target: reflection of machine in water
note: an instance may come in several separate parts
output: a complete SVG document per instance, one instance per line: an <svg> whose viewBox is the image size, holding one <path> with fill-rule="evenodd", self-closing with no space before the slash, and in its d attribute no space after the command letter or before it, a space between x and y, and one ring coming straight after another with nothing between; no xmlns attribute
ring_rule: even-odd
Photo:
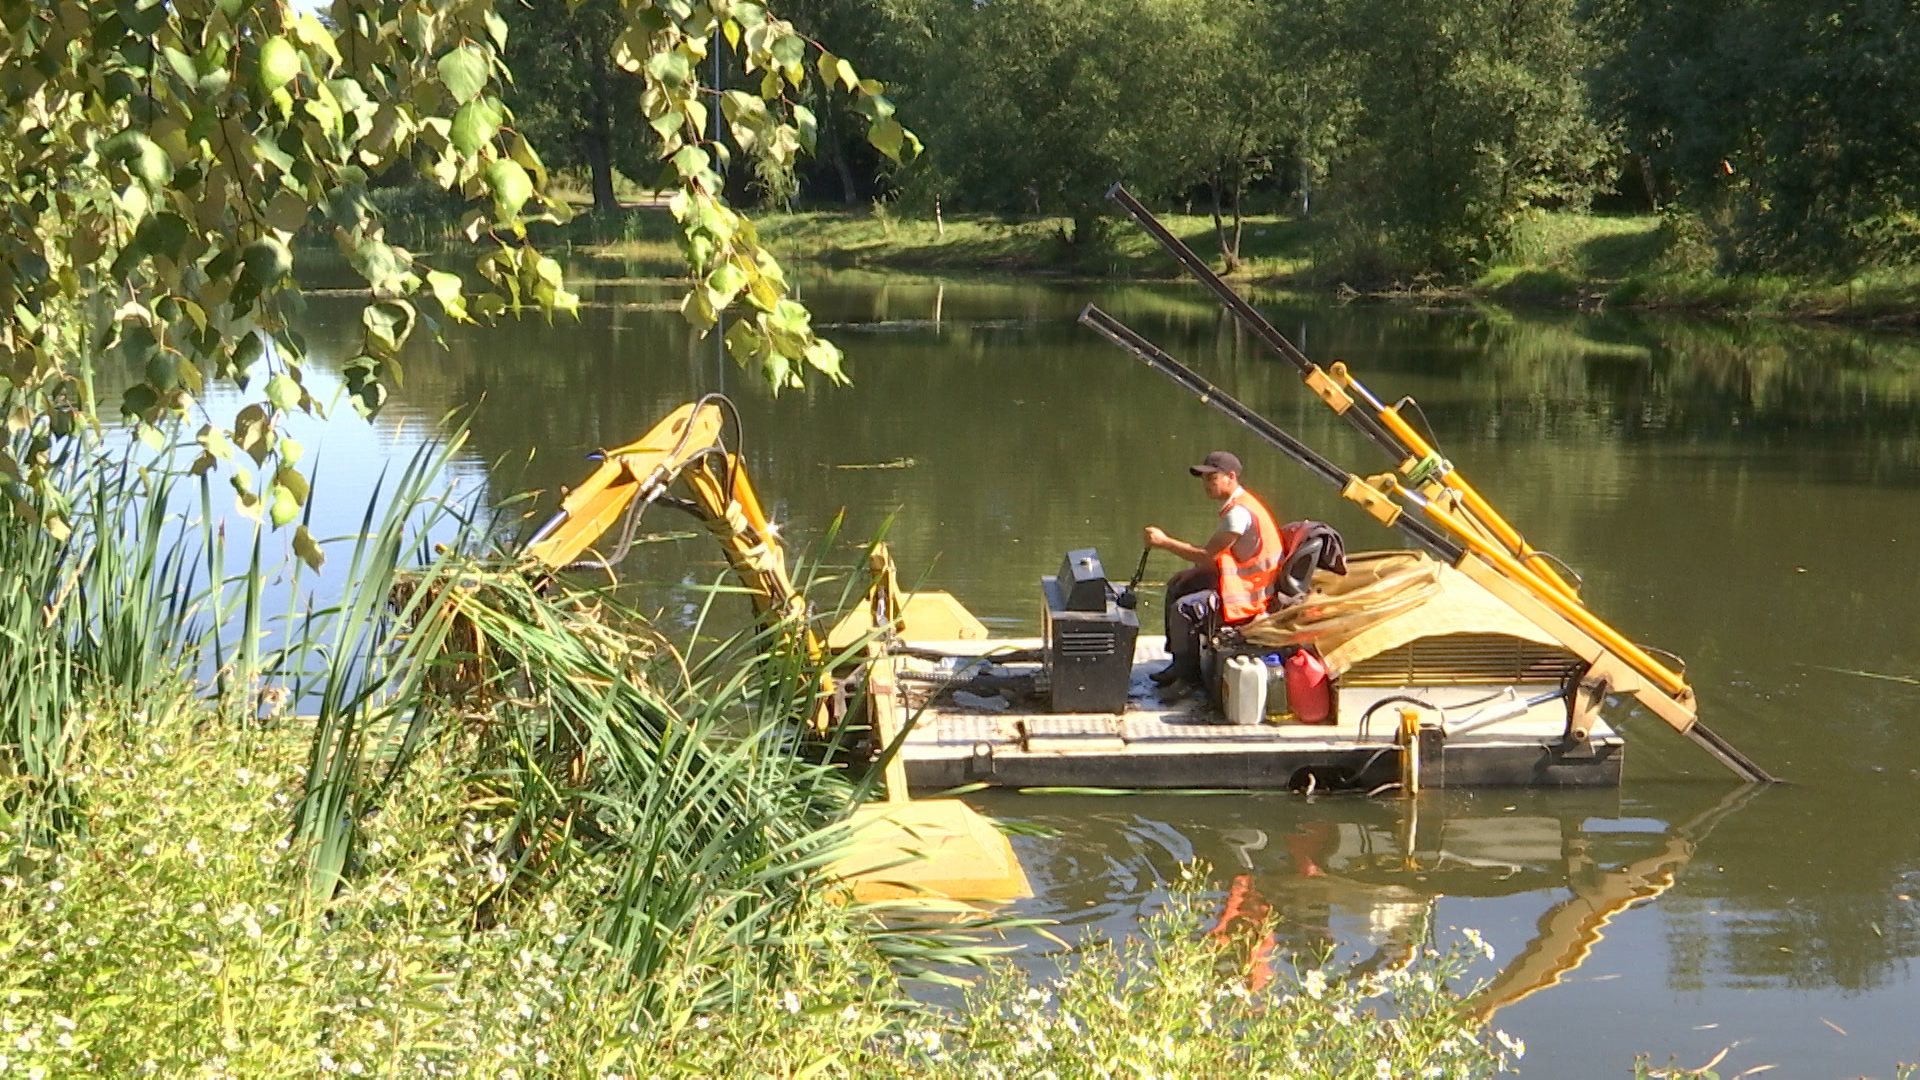
<svg viewBox="0 0 1920 1080"><path fill-rule="evenodd" d="M1498 1009L1555 984L1584 961L1613 918L1639 902L1666 893L1712 828L1749 801L1759 789L1746 784L1684 822L1669 827L1657 848L1623 864L1609 867L1599 863L1586 840L1568 850L1567 871L1573 894L1542 915L1528 947L1506 964L1486 989L1471 1001L1473 1015L1483 1023Z"/></svg>
<svg viewBox="0 0 1920 1080"><path fill-rule="evenodd" d="M1588 958L1612 920L1639 901L1655 898L1669 889L1709 831L1760 789L1746 785L1693 816L1661 828L1651 821L1622 828L1618 798L1562 792L1508 803L1439 792L1400 803L1347 800L1270 804L1271 812L1240 814L1232 826L1158 818L1192 843L1192 856L1210 862L1230 881L1216 931L1241 932L1270 917L1275 937L1245 941L1251 977L1262 983L1271 955L1324 953L1342 939L1372 952L1354 966L1360 973L1396 969L1410 963L1434 937L1434 904L1443 897L1491 898L1564 891L1539 917L1533 937L1469 1003L1474 1016L1484 1022L1495 1010L1557 983ZM1036 880L1053 877L1052 867L1034 865ZM1152 810L1178 810L1180 803L1167 799Z"/></svg>

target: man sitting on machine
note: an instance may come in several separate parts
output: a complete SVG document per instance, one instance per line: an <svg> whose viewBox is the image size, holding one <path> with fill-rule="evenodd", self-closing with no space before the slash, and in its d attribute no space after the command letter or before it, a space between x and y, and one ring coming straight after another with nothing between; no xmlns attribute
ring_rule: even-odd
<svg viewBox="0 0 1920 1080"><path fill-rule="evenodd" d="M1174 538L1155 525L1144 528L1146 546L1168 551L1194 564L1171 577L1167 584L1165 611L1167 648L1174 658L1171 664L1151 676L1156 684L1167 685L1183 679L1196 683L1201 680L1200 650L1203 636L1219 625L1240 626L1266 613L1276 591L1285 554L1281 533L1268 509L1240 485L1241 461L1231 452L1214 451L1189 471L1202 480L1207 497L1220 501L1219 527L1203 547Z"/></svg>

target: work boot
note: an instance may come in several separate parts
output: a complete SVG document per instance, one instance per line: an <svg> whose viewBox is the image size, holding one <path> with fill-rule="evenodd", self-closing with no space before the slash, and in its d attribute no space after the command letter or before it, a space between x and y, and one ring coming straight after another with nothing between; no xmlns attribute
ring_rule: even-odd
<svg viewBox="0 0 1920 1080"><path fill-rule="evenodd" d="M1182 680L1199 681L1198 664L1181 657L1176 657L1168 666L1160 670L1150 673L1149 677L1156 686L1168 686Z"/></svg>

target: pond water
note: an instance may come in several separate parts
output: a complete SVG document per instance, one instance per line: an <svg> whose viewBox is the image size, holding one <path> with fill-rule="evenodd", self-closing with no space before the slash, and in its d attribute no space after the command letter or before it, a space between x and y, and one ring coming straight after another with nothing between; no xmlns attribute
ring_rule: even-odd
<svg viewBox="0 0 1920 1080"><path fill-rule="evenodd" d="M1627 781L1619 792L1498 791L1431 793L1417 800L1279 795L1099 798L1004 794L981 799L990 812L1049 827L1052 836L1015 839L1039 895L1020 909L1084 929L1123 934L1191 858L1207 860L1220 887L1272 908L1286 943L1372 963L1477 927L1498 953L1476 973L1500 980L1497 1025L1527 1041L1526 1071L1554 1077L1626 1076L1636 1053L1696 1066L1731 1045L1720 1075L1775 1063L1784 1075L1891 1075L1897 1062L1920 1060L1920 991L1911 964L1920 947L1920 738L1920 628L1920 341L1872 332L1580 313L1274 304L1266 312L1322 363L1341 358L1383 398L1412 394L1445 452L1532 540L1582 571L1588 605L1630 635L1685 657L1705 721L1788 784L1743 795L1706 755L1646 715L1627 715ZM808 548L846 516L826 561L845 563L884 526L907 581L954 592L998 632L1038 633L1038 582L1070 547L1097 546L1117 576L1131 571L1147 522L1193 538L1209 531L1212 510L1183 467L1214 447L1235 451L1279 517L1327 519L1358 549L1399 543L1272 450L1073 322L1093 300L1270 418L1357 472L1380 471L1382 461L1192 287L827 275L802 279L803 296L847 353L853 385L771 395L691 335L670 305L677 287L636 268L588 266L581 320L449 333L447 349L416 348L382 422L371 430L345 415L307 437L322 461L316 533L346 532L382 456L411 447L447 409L476 405L458 476L500 495L578 482L590 451L632 440L676 404L721 389L739 402L752 478L791 542ZM624 571L668 623L683 623L723 564L705 535L641 546ZM351 302L317 296L305 316L323 370L349 353ZM646 524L666 536L689 527L662 508ZM1164 554L1147 571L1151 582L1176 569Z"/></svg>

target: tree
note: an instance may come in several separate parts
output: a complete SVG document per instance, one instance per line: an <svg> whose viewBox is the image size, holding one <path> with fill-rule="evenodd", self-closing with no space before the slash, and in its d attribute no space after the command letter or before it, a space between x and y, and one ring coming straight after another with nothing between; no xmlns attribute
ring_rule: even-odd
<svg viewBox="0 0 1920 1080"><path fill-rule="evenodd" d="M308 487L297 467L302 449L279 430L286 413L320 408L303 385L304 341L290 323L296 233L325 226L369 287L360 352L344 369L357 408L377 411L401 347L418 325L499 317L533 308L553 315L574 308L558 264L527 243L525 222L566 213L546 196L544 163L500 98L509 28L489 0L334 0L324 21L284 0L0 0L0 83L10 118L0 140L0 390L13 440L0 454L14 511L65 530L53 465L93 428L92 362L107 347L139 362L146 376L119 404L154 445L163 419L200 413L201 470L227 468L241 511L284 527L298 518ZM692 277L682 312L704 334L732 307L727 348L778 387L799 383L805 370L841 379L839 350L813 333L806 308L789 298L780 267L723 197L700 67L716 34L732 43L755 90L718 94L735 146L783 163L812 141L813 115L793 99L814 72L856 94L880 152L905 158L919 145L894 119L882 87L747 0L691 5L629 0L611 59L643 84L637 104L679 186L672 203ZM471 202L464 232L481 245L476 285L388 242L365 197L366 182L403 163ZM210 378L263 391L226 423L216 422L197 402ZM294 548L317 563L319 550L300 528Z"/></svg>
<svg viewBox="0 0 1920 1080"><path fill-rule="evenodd" d="M787 0L781 10L801 33L814 40L831 41L838 52L863 70L908 71L919 40L924 40L926 29L917 0ZM858 109L859 100L828 81L813 84L808 102L819 120L817 167L838 190L839 201L849 207L861 204L873 191L876 169L887 163L863 136L868 120Z"/></svg>
<svg viewBox="0 0 1920 1080"><path fill-rule="evenodd" d="M1538 204L1583 206L1605 179L1611 146L1608 132L1592 118L1583 75L1596 52L1571 0L1438 0L1421 4L1357 3L1345 6L1345 46L1356 59L1358 112L1348 150L1330 169L1349 214L1386 228L1413 260L1447 270L1498 247L1522 212Z"/></svg>
<svg viewBox="0 0 1920 1080"><path fill-rule="evenodd" d="M1211 0L1033 0L1018 4L941 0L927 7L928 36L910 99L928 126L936 148L930 161L972 204L1007 210L1065 213L1073 218L1072 240L1082 241L1097 233L1107 188L1123 180L1143 196L1167 195L1192 185L1205 153L1191 138L1207 111L1205 65L1195 63L1192 38L1222 7ZM1224 33L1212 33L1214 49L1236 47Z"/></svg>
<svg viewBox="0 0 1920 1080"><path fill-rule="evenodd" d="M1709 220L1729 256L1758 266L1789 262L1845 266L1878 259L1908 258L1920 247L1920 124L1920 13L1910 4L1878 0L1810 4L1771 0L1611 0L1596 7L1595 23L1602 39L1619 42L1599 69L1598 86L1655 186Z"/></svg>
<svg viewBox="0 0 1920 1080"><path fill-rule="evenodd" d="M587 168L596 211L617 210L613 179L615 168L630 176L651 178L652 139L649 127L632 122L644 81L613 63L613 49L625 27L625 19L615 0L589 0L576 6L504 4L501 10L508 27L506 59L514 79L504 96L518 127L535 144L545 149L552 166Z"/></svg>
<svg viewBox="0 0 1920 1080"><path fill-rule="evenodd" d="M1168 179L1173 186L1206 185L1216 234L1228 272L1239 268L1244 189L1273 170L1281 155L1291 156L1304 190L1319 159L1333 143L1349 109L1344 56L1336 46L1326 2L1319 0L1217 0L1188 6L1187 25L1174 31L1189 50L1206 61L1194 66L1195 80L1187 90L1192 105L1155 123L1170 139L1164 152L1179 164Z"/></svg>

